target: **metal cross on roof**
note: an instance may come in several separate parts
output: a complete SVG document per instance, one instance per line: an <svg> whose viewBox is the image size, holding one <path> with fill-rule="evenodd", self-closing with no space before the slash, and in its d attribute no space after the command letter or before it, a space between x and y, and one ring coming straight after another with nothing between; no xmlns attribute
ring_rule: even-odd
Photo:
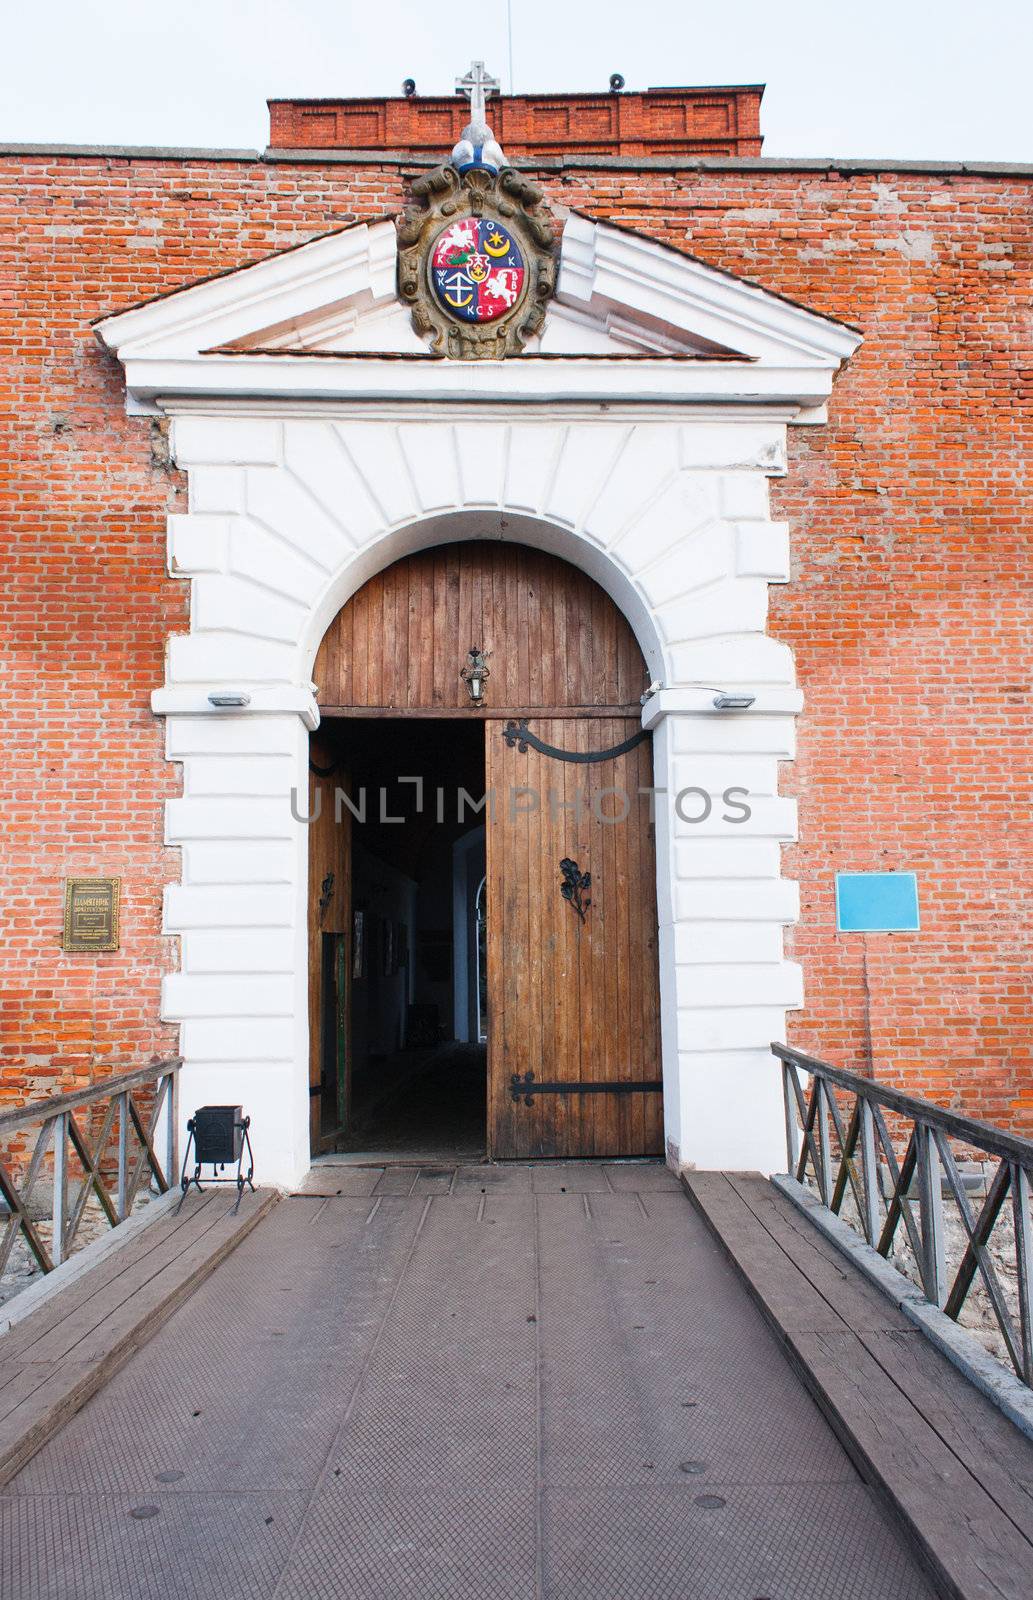
<svg viewBox="0 0 1033 1600"><path fill-rule="evenodd" d="M471 104L471 122L478 124L484 123L486 115L485 106L487 96L500 90L500 80L487 72L483 61L473 61L467 73L456 79L456 89L468 97Z"/></svg>

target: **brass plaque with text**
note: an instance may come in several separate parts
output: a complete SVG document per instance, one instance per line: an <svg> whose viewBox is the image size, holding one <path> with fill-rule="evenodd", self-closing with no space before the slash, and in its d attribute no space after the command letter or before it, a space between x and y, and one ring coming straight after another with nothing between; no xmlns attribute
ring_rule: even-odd
<svg viewBox="0 0 1033 1600"><path fill-rule="evenodd" d="M72 878L65 880L64 917L62 947L65 951L84 952L110 952L119 949L119 918L120 878Z"/></svg>

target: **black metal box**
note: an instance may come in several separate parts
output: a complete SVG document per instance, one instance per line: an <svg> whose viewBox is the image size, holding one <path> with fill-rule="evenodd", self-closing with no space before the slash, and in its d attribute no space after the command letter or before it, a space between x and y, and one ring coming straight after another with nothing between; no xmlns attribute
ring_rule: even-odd
<svg viewBox="0 0 1033 1600"><path fill-rule="evenodd" d="M198 1162L222 1164L237 1163L241 1154L243 1134L242 1106L219 1106L209 1105L196 1110L193 1117L196 1158Z"/></svg>

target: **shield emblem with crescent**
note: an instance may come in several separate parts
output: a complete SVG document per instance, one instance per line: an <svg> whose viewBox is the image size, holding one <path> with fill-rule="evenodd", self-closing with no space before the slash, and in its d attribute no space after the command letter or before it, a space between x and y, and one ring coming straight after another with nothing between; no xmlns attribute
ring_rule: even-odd
<svg viewBox="0 0 1033 1600"><path fill-rule="evenodd" d="M523 255L507 228L495 219L469 217L449 223L435 242L430 261L430 277L436 296L443 307L454 316L469 322L486 323L505 315L516 305L524 285L525 267Z"/></svg>

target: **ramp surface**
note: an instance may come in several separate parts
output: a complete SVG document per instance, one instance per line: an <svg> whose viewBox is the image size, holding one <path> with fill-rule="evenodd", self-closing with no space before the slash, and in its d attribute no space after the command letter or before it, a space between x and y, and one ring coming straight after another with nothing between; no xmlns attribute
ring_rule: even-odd
<svg viewBox="0 0 1033 1600"><path fill-rule="evenodd" d="M657 1164L338 1169L314 1182L329 1191L280 1203L114 1379L9 1484L0 1497L0 1592L11 1600L206 1597L288 1600L417 1600L696 1600L925 1600L933 1591L807 1394L740 1280L673 1177Z"/></svg>

